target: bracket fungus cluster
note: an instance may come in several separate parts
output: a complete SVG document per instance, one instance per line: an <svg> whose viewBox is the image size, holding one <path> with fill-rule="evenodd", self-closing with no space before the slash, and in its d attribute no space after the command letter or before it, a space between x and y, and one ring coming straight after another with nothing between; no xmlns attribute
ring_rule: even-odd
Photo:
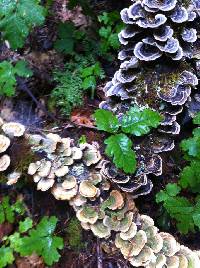
<svg viewBox="0 0 200 268"><path fill-rule="evenodd" d="M155 226L153 220L148 216L139 214L134 201L134 195L129 193L132 190L128 187L136 187L137 183L128 176L125 178L112 168L108 161L101 156L97 143L89 144L81 144L77 145L71 138L63 138L57 134L50 133L46 135L28 134L23 136L31 144L31 151L40 157L40 160L29 164L27 172L37 184L37 189L44 191L50 189L54 197L59 200L67 200L74 210L78 219L85 230L90 230L96 237L100 238L104 246L115 248L115 252L119 250L124 257L134 267L145 267L149 268L164 267L173 267L198 268L200 261L199 257L200 253L179 245L173 236L167 233L159 232ZM4 155L10 144L11 132L13 137L18 136L21 128L24 135L25 128L21 124L15 123L4 123L2 129L8 129L9 137L2 134L1 153ZM160 165L161 160L159 156L155 154L154 158L150 158L148 166L149 171L159 174L162 169ZM20 175L16 171L6 176L15 184ZM15 126L17 130L17 135L11 130L10 126ZM140 185L140 190L142 193L144 185ZM120 179L124 179L123 183Z"/></svg>
<svg viewBox="0 0 200 268"><path fill-rule="evenodd" d="M89 180L95 176L95 172L92 167L101 160L101 155L97 143L89 144L81 144L77 146L74 145L74 141L70 138L62 138L57 134L50 133L45 136L37 135L29 135L28 138L34 152L45 157L29 165L28 174L32 176L35 183L37 183L37 189L43 191L51 190L56 199L61 200L69 200L77 194L78 190L78 185L87 179ZM91 191L95 189L91 189Z"/></svg>
<svg viewBox="0 0 200 268"><path fill-rule="evenodd" d="M198 80L190 63L192 57L195 50L195 42L197 39L197 19L196 1L191 1L185 2L174 0L155 1L147 0L133 1L131 6L122 10L121 17L126 26L119 34L119 39L122 45L122 49L119 53L118 57L121 62L120 68L114 75L113 79L107 83L104 89L106 99L100 103L100 108L113 111L119 118L132 106L137 105L142 109L148 107L158 112L163 116L163 120L158 128L138 142L134 148L138 157L138 171L134 179L132 175L132 178L137 184L138 178L137 174L141 175L146 159L153 164L153 168L147 168L145 175L151 173L158 175L162 174L162 169L158 168L162 166L162 159L160 158L155 162L155 154L174 149L174 135L180 134L180 126L177 120L177 115L181 113L184 105L191 95L191 89L197 86Z"/></svg>
<svg viewBox="0 0 200 268"><path fill-rule="evenodd" d="M164 55L176 61L181 59L184 57L190 57L192 52L191 51L190 44L195 42L197 39L197 33L196 29L192 27L192 22L196 19L197 15L195 11L196 7L192 1L185 4L178 1L171 0L171 1L166 0L162 1L138 0L133 3L130 7L122 10L121 15L123 21L127 26L119 35L120 42L124 45L126 50L132 49L133 56L142 61L153 61L160 58Z"/></svg>
<svg viewBox="0 0 200 268"><path fill-rule="evenodd" d="M115 242L116 247L120 250L124 257L126 259L130 262L133 267L141 267L154 268L158 267L162 268L167 267L175 267L186 268L193 267L198 268L200 260L199 257L199 252L192 251L188 248L178 243L173 236L168 233L160 232L157 227L155 227L153 219L148 216L144 215L140 215L138 219L138 224L132 222L128 231L124 232L120 232L116 235Z"/></svg>
<svg viewBox="0 0 200 268"><path fill-rule="evenodd" d="M11 158L8 152L9 148L12 144L12 143L15 138L19 138L23 136L25 132L25 128L22 124L14 122L6 123L5 124L1 118L0 119L0 172L4 172L8 170L10 166L11 162ZM8 181L7 182L8 185L12 185L12 184L16 183L21 175L20 172L14 171L11 173L7 174Z"/></svg>

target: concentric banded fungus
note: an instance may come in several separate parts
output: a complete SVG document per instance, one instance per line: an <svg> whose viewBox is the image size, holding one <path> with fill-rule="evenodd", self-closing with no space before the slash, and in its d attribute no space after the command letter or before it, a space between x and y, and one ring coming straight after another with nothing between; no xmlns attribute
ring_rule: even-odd
<svg viewBox="0 0 200 268"><path fill-rule="evenodd" d="M135 267L145 267L149 268L162 267L178 267L182 268L184 267L189 268L192 262L192 267L196 268L199 266L200 260L197 253L192 251L185 247L178 244L173 236L167 233L159 233L157 228L154 225L154 221L149 217L145 215L139 216L140 223L137 227L134 223L134 229L131 225L130 229L133 228L133 230L129 231L130 235L126 236L121 232L116 235L115 243L116 247L120 249L121 252L124 256Z"/></svg>
<svg viewBox="0 0 200 268"><path fill-rule="evenodd" d="M0 153L2 153L6 151L10 145L10 139L3 135L0 135Z"/></svg>
<svg viewBox="0 0 200 268"><path fill-rule="evenodd" d="M0 172L3 171L7 170L8 166L9 168L10 162L10 157L9 156L5 154L6 155L1 156L0 159Z"/></svg>
<svg viewBox="0 0 200 268"><path fill-rule="evenodd" d="M138 0L129 7L122 10L121 15L123 22L129 26L119 34L119 39L125 47L124 49L132 47L133 53L139 60L146 61L153 61L164 55L178 61L183 57L187 57L188 54L185 48L188 46L188 43L193 43L197 40L195 29L187 28L188 23L186 22L192 21L196 18L195 9L195 5L191 4L187 9L177 1L158 1ZM179 24L183 24L184 28L182 32L178 28ZM178 58L175 54L179 54Z"/></svg>
<svg viewBox="0 0 200 268"><path fill-rule="evenodd" d="M116 183L124 191L132 192L135 197L141 194L150 193L152 185L146 176L150 173L160 176L162 172L162 159L155 158L155 154L174 149L173 135L179 134L180 130L180 126L176 121L176 116L182 111L182 107L190 96L192 87L194 87L198 84L198 80L191 67L187 62L182 60L192 57L193 52L192 48L197 38L197 32L195 28L196 8L194 3L183 4L179 1L173 0L158 1L144 0L137 0L130 7L122 10L121 16L126 26L119 34L119 39L123 47L119 54L118 58L122 61L119 69L114 75L112 81L108 82L104 89L106 100L100 103L100 108L113 111L120 118L132 106L136 105L142 108L148 107L161 113L163 117L163 121L160 127L138 144L135 148L138 158L138 170L135 176L130 176L123 179L119 171L108 172L108 164L103 174ZM194 21L191 29L190 21ZM146 164L146 159L148 159L148 164Z"/></svg>
<svg viewBox="0 0 200 268"><path fill-rule="evenodd" d="M14 122L11 122L3 124L2 129L6 135L7 135L11 137L19 137L23 136L25 132L25 128L22 124Z"/></svg>
<svg viewBox="0 0 200 268"><path fill-rule="evenodd" d="M97 143L91 144L81 144L81 146L74 146L74 141L69 138L62 138L57 134L50 133L44 137L37 135L28 135L28 138L32 146L32 150L37 153L37 152L42 153L43 152L46 157L37 162L29 164L28 173L29 175L33 176L33 180L37 183L38 190L46 191L52 187L52 192L56 199L69 200L75 196L78 190L83 197L92 198L99 194L99 190L94 186L101 180L101 176L95 172L95 165L100 161L101 157Z"/></svg>

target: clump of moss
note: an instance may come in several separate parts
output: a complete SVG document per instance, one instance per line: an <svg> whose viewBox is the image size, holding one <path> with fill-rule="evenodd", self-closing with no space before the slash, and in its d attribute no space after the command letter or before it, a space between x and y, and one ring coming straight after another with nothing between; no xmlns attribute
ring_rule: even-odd
<svg viewBox="0 0 200 268"><path fill-rule="evenodd" d="M79 251L84 248L85 245L84 244L82 241L82 228L80 223L77 218L74 217L69 221L67 229L67 236L69 245L71 248L72 249L76 251Z"/></svg>

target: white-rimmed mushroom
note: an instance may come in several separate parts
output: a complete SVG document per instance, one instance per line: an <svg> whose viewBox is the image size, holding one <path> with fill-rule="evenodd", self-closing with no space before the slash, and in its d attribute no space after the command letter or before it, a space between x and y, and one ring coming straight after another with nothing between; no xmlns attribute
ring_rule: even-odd
<svg viewBox="0 0 200 268"><path fill-rule="evenodd" d="M10 159L9 155L6 155L6 154L0 157L0 172L3 171L7 170L8 166L9 167L11 159L10 161Z"/></svg>
<svg viewBox="0 0 200 268"><path fill-rule="evenodd" d="M3 124L2 129L6 135L10 136L11 137L20 137L24 135L25 131L25 126L19 123L14 122L11 122Z"/></svg>

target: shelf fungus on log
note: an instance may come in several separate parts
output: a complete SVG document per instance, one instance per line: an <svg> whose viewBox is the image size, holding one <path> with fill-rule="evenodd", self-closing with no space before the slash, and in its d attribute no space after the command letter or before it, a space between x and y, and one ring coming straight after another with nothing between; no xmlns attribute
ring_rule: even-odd
<svg viewBox="0 0 200 268"><path fill-rule="evenodd" d="M18 139L23 136L25 132L25 128L22 124L15 122L10 122L8 123L4 122L2 118L0 118L0 168L0 172L6 172L8 180L7 183L9 185L15 184L18 180L20 178L21 174L20 172L14 171L10 173L11 158L9 154L9 148L12 147L14 139Z"/></svg>
<svg viewBox="0 0 200 268"><path fill-rule="evenodd" d="M133 196L137 197L137 193L136 188L139 180L145 189L144 192L149 193L152 187L148 178L148 174L152 173L158 175L162 173L162 160L160 157L160 170L157 166L157 172L152 168L144 168L146 159L154 164L155 155L163 152L172 150L175 147L173 139L180 131L180 126L177 120L177 115L181 113L185 104L190 97L192 89L197 86L198 80L190 63L190 59L196 51L197 27L196 19L197 15L196 3L191 1L181 4L181 1L162 1L140 0L134 2L131 6L122 10L121 15L122 19L125 24L125 28L119 34L119 39L122 45L122 49L119 53L118 57L121 62L119 70L114 75L112 80L106 84L104 90L106 99L100 103L99 107L102 109L110 110L120 119L132 106L137 105L142 109L149 108L158 112L163 116L163 120L158 128L154 130L138 142L135 148L138 158L138 169L135 176L131 176L130 180L125 181L120 177L117 183L122 190L132 192Z"/></svg>
<svg viewBox="0 0 200 268"><path fill-rule="evenodd" d="M56 199L65 200L69 200L76 195L79 190L87 196L93 198L98 193L96 187L91 184L91 180L96 179L96 180L100 179L95 169L96 165L102 158L97 143L89 144L83 144L75 146L73 140L69 138L62 138L56 134L49 133L45 136L37 135L29 135L28 138L33 150L36 154L44 155L44 157L37 161L30 164L28 170L28 174L32 176L35 183L37 183L37 189L43 191L51 190Z"/></svg>
<svg viewBox="0 0 200 268"><path fill-rule="evenodd" d="M188 248L178 243L173 236L168 233L160 232L156 226L155 228L154 221L149 216L143 215L138 215L138 224L132 223L127 232L120 232L116 235L115 242L116 247L120 250L125 259L127 259L133 267L144 267L148 268L163 267L183 267L187 268L192 267L196 268L199 266L200 260L198 255L199 253L191 250Z"/></svg>
<svg viewBox="0 0 200 268"><path fill-rule="evenodd" d="M153 61L163 56L167 56L176 61L189 56L193 52L187 53L190 47L189 43L194 43L197 39L197 33L195 29L190 26L190 22L195 20L197 16L196 11L196 3L187 4L187 8L178 1L154 1L138 0L129 7L122 10L121 15L123 22L128 26L120 32L119 37L121 44L125 46L124 50L132 48L133 54L135 57L142 61Z"/></svg>

